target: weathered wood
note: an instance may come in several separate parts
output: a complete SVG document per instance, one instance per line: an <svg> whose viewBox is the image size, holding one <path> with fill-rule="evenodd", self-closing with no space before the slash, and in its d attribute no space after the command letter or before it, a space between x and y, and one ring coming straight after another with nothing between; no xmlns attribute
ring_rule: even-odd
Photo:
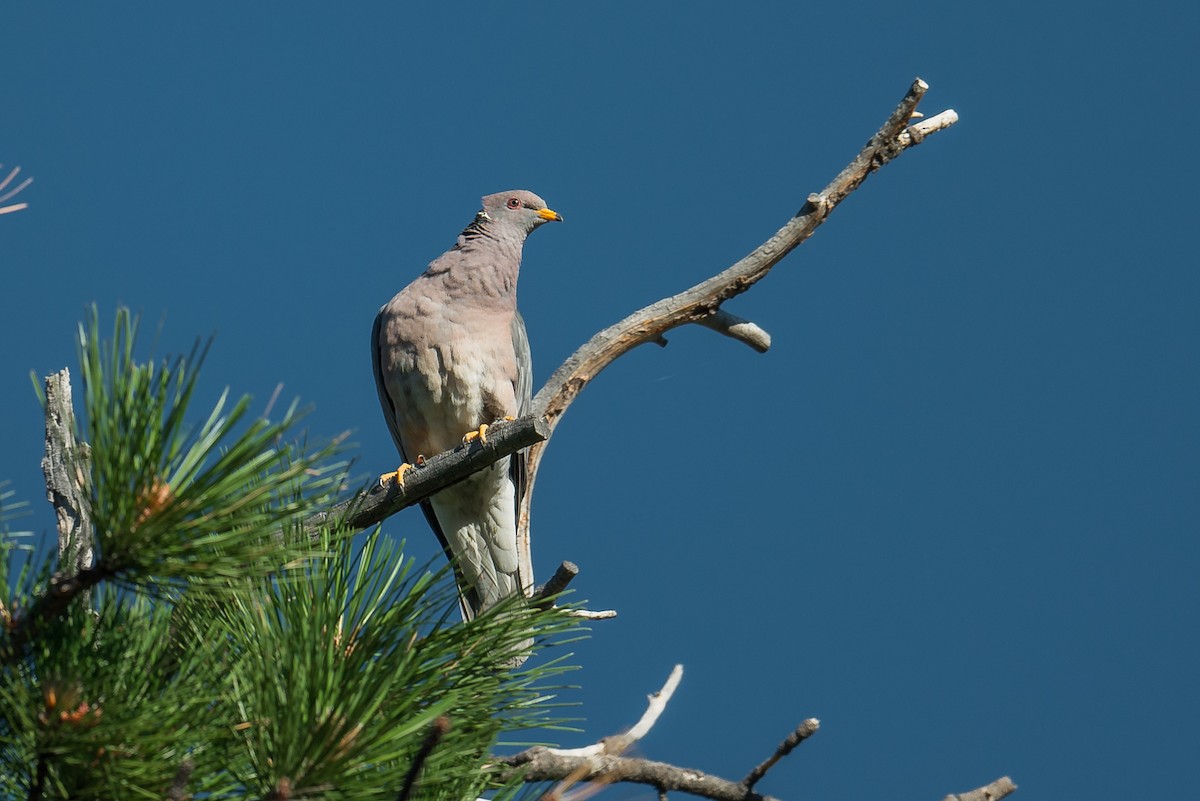
<svg viewBox="0 0 1200 801"><path fill-rule="evenodd" d="M89 473L90 449L86 443L76 441L69 369L64 369L45 378L45 453L41 463L47 490L47 498L54 508L57 520L59 560L59 574L74 575L92 565L94 544L86 498L86 490Z"/></svg>

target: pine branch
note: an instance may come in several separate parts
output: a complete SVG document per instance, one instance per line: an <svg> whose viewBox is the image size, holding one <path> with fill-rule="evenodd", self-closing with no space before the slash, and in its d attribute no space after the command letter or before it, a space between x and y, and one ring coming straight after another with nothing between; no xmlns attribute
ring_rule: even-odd
<svg viewBox="0 0 1200 801"><path fill-rule="evenodd" d="M75 572L59 572L52 576L46 589L27 610L14 611L8 627L8 638L0 643L0 663L10 663L21 659L27 645L34 640L43 626L62 616L74 600L113 574L102 561L95 566Z"/></svg>

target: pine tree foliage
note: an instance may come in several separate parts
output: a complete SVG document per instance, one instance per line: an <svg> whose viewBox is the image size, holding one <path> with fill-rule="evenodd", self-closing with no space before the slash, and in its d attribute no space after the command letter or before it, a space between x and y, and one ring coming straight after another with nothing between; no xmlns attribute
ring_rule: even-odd
<svg viewBox="0 0 1200 801"><path fill-rule="evenodd" d="M77 438L90 444L89 470L80 473L94 527L95 562L71 582L48 557L39 561L17 551L15 536L5 534L0 553L0 798L158 799L169 798L355 799L396 798L421 767L411 798L464 800L488 791L514 795L519 784L497 782L487 754L507 732L558 725L554 685L566 668L561 659L512 670L513 657L571 635L574 626L564 614L507 603L465 625L454 621L455 591L447 570L433 573L405 558L401 547L378 529L359 536L331 528L315 539L303 532L303 519L325 508L345 477L336 445L306 449L290 443L298 416L293 406L277 421L250 417L248 397L231 404L225 395L197 426L187 414L205 349L168 362L139 362L135 357L136 319L120 311L112 338L103 342L95 313L79 335L87 419Z"/></svg>

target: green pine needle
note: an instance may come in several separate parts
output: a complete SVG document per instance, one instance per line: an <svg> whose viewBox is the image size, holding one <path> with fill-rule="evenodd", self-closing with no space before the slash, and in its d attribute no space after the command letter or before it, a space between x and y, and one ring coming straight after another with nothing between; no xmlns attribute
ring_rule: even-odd
<svg viewBox="0 0 1200 801"><path fill-rule="evenodd" d="M356 536L342 530L305 534L302 520L329 506L344 474L333 445L306 451L286 439L299 417L293 406L276 422L249 416L249 399L221 397L199 425L191 425L189 411L206 345L181 358L157 363L135 361L137 319L121 309L110 341L103 341L95 311L79 332L86 419L76 437L90 446L90 467L83 478L95 535L95 559L88 587L54 603L48 584L59 579L49 558L14 564L15 535L0 536L0 654L0 797L162 799L183 776L185 794L212 799L281 797L343 799L393 799L414 775L415 799L514 798L521 781L499 782L488 757L499 741L529 729L562 727L559 677L569 668L564 657L542 662L539 650L580 636L579 625L560 610L536 610L513 598L466 624L455 622L456 594L450 571L418 568L380 530ZM0 535L10 502L0 494ZM521 670L509 666L533 652Z"/></svg>

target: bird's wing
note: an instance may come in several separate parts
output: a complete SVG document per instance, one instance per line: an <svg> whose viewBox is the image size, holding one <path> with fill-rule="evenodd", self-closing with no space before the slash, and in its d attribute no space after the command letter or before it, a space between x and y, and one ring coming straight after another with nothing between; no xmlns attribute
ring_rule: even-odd
<svg viewBox="0 0 1200 801"><path fill-rule="evenodd" d="M373 325L371 338L372 350L372 365L378 395L388 428L396 447L405 463L410 461L399 432L399 412L387 389L381 358L384 345L383 321L387 310L386 305L378 312ZM464 619L469 619L469 609L480 609L482 600L474 589L469 590L470 598L465 597L461 592L461 588L467 585L454 557L448 540L429 501L425 500L420 503L420 507L429 525L435 534L448 562L453 568L457 585L460 589L460 607L463 611Z"/></svg>
<svg viewBox="0 0 1200 801"><path fill-rule="evenodd" d="M520 513L526 488L526 450L521 450L510 457L509 476L514 485L514 500L517 530L518 583L524 595L530 596L534 583L529 535L528 530L522 532L520 526ZM531 413L533 381L531 350L524 322L520 312L515 310L510 326L517 370L514 388L518 405L517 416L523 416Z"/></svg>

